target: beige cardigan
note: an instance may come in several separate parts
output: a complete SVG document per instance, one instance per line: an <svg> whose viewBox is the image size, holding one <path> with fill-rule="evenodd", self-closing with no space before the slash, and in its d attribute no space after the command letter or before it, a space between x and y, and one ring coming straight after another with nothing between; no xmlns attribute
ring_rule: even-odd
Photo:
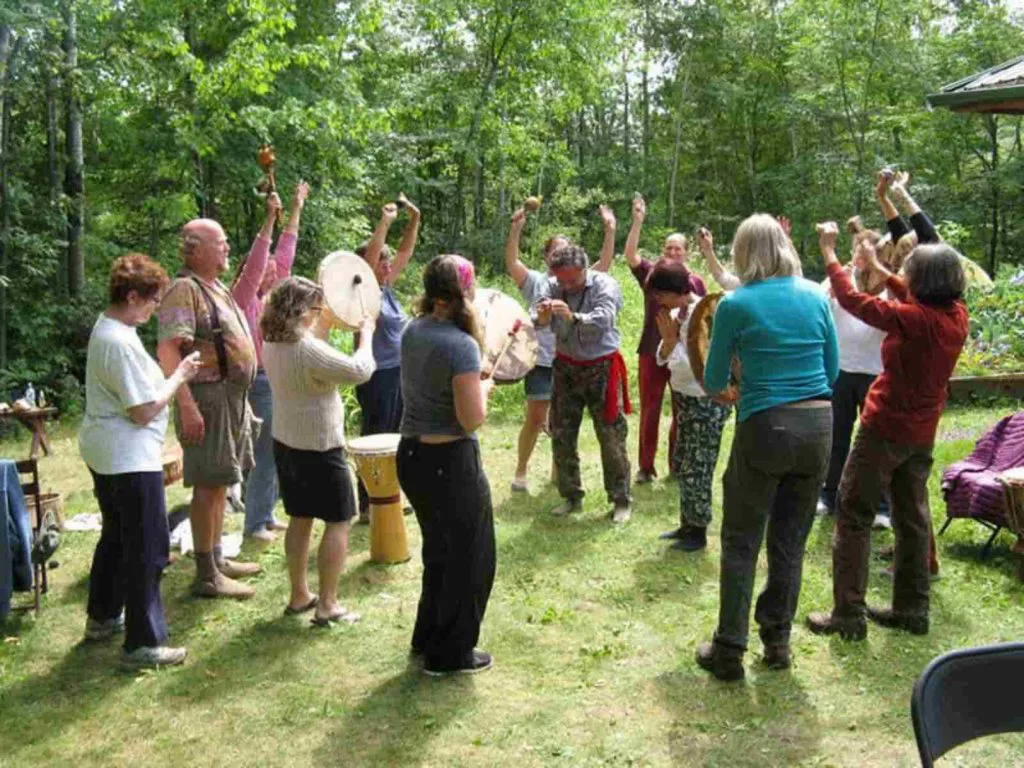
<svg viewBox="0 0 1024 768"><path fill-rule="evenodd" d="M322 451L344 446L344 408L338 389L339 384L360 384L366 382L375 371L375 364L370 347L349 356L337 351L327 343L307 333L297 343L265 342L263 349L263 364L271 386L273 406L272 434L274 439L294 449Z"/></svg>

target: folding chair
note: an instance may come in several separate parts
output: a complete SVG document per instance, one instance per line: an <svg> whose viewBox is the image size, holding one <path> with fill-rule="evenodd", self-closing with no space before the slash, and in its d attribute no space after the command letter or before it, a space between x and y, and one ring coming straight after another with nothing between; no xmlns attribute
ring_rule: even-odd
<svg viewBox="0 0 1024 768"><path fill-rule="evenodd" d="M42 529L43 515L37 459L32 458L16 462L17 471L22 478L21 488L26 500L32 497L35 503L35 517L32 528L33 544L37 540ZM37 615L41 606L41 594L45 594L48 590L47 563L38 564L33 562L34 609ZM26 481L26 477L32 478Z"/></svg>
<svg viewBox="0 0 1024 768"><path fill-rule="evenodd" d="M1024 731L1024 698L1019 694L1024 688L1024 643L1008 643L957 650L942 655L931 661L915 684L912 697L912 718L922 766L931 768L935 759L961 744L983 736L1001 733Z"/></svg>

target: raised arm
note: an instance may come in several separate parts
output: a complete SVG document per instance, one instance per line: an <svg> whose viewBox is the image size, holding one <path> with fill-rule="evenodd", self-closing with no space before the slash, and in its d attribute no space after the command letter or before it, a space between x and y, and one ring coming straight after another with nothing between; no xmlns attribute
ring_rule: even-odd
<svg viewBox="0 0 1024 768"><path fill-rule="evenodd" d="M646 205L642 197L638 196L633 199L632 210L632 218L631 227L624 248L624 257L629 267L633 269L640 265L641 259L638 252L640 236L646 213Z"/></svg>
<svg viewBox="0 0 1024 768"><path fill-rule="evenodd" d="M909 175L905 172L898 175L892 184L893 194L897 201L909 218L911 224L918 238L918 242L922 244L940 242L938 233L929 217L922 210L910 194L908 189L909 183Z"/></svg>
<svg viewBox="0 0 1024 768"><path fill-rule="evenodd" d="M505 251L505 264L506 270L516 284L518 288L522 287L528 276L528 270L520 259L520 244L521 236L526 220L526 214L524 208L519 208L513 213Z"/></svg>
<svg viewBox="0 0 1024 768"><path fill-rule="evenodd" d="M281 201L275 192L267 196L267 217L255 239L240 274L232 287L232 294L240 308L245 311L256 298L268 262L271 240L278 211L281 207Z"/></svg>
<svg viewBox="0 0 1024 768"><path fill-rule="evenodd" d="M404 193L400 193L399 200L403 202L409 214L409 222L403 234L395 259L388 277L388 284L394 284L411 259L413 255L418 236L421 214L417 206L407 199Z"/></svg>
<svg viewBox="0 0 1024 768"><path fill-rule="evenodd" d="M900 218L898 211L889 198L888 193L891 171L884 170L879 172L875 190L875 195L878 202L884 218L886 222Z"/></svg>
<svg viewBox="0 0 1024 768"><path fill-rule="evenodd" d="M698 230L698 247L707 264L712 276L723 289L729 291L739 288L742 284L738 277L724 268L718 260L714 250L713 236L709 229L702 227Z"/></svg>
<svg viewBox="0 0 1024 768"><path fill-rule="evenodd" d="M297 236L299 228L302 210L306 199L309 193L309 187L306 182L300 180L296 187L292 200L290 214L284 232L292 235Z"/></svg>
<svg viewBox="0 0 1024 768"><path fill-rule="evenodd" d="M382 208L381 217L368 245L367 250L363 257L372 270L376 271L382 251L385 245L388 232L397 215L397 206L393 203L387 203Z"/></svg>
<svg viewBox="0 0 1024 768"><path fill-rule="evenodd" d="M604 205L599 205L599 211L603 223L604 237L600 259L591 269L598 272L607 273L611 265L614 255L615 239L617 222L614 214L611 209Z"/></svg>

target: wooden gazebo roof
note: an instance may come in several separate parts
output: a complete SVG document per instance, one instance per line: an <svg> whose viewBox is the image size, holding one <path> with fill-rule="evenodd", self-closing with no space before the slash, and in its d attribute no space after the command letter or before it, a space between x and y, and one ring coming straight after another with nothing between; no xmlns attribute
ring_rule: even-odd
<svg viewBox="0 0 1024 768"><path fill-rule="evenodd" d="M938 93L927 96L927 103L933 107L944 107L960 112L1011 114L1024 114L1024 55L982 72L963 79L945 86Z"/></svg>

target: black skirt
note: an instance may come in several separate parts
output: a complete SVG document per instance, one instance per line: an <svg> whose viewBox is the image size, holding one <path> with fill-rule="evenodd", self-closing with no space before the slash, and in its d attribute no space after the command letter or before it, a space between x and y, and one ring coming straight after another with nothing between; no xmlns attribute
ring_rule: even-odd
<svg viewBox="0 0 1024 768"><path fill-rule="evenodd" d="M323 451L297 450L274 439L274 457L278 475L280 493L286 513L291 517L320 519L328 523L346 522L352 519L357 511L351 475L344 449L340 447Z"/></svg>

